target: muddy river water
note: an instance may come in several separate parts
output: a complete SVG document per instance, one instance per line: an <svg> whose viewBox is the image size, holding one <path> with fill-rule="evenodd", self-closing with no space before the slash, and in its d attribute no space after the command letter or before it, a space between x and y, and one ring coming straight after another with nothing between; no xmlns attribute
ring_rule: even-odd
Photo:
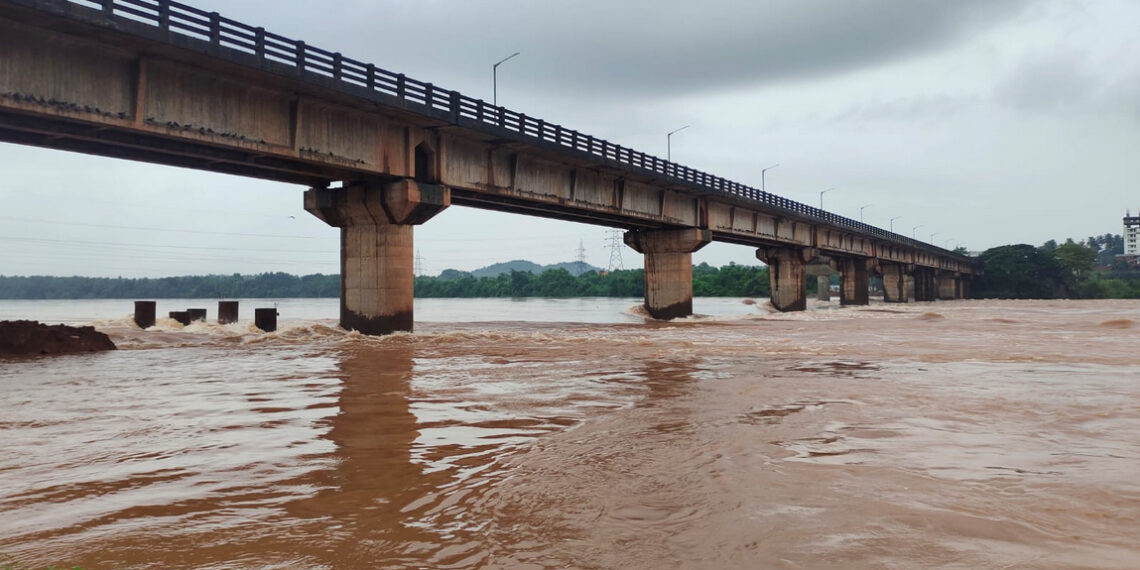
<svg viewBox="0 0 1140 570"><path fill-rule="evenodd" d="M962 301L844 308L816 303L805 313L781 314L738 300L699 301L712 316L669 323L648 322L630 308L637 300L511 301L434 300L417 307L418 332L373 339L335 327L335 303L282 305L282 329L265 335L248 324L180 326L167 320L144 332L129 324L129 302L0 302L0 317L93 322L122 348L108 353L0 362L0 563L20 568L389 568L1140 568L1140 301Z"/></svg>

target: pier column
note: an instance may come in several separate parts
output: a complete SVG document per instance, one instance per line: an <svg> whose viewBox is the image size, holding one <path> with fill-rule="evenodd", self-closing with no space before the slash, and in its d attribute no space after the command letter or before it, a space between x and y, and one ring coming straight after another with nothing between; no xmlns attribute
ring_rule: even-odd
<svg viewBox="0 0 1140 570"><path fill-rule="evenodd" d="M959 291L961 299L968 299L972 298L971 291L972 276L964 274L959 276Z"/></svg>
<svg viewBox="0 0 1140 570"><path fill-rule="evenodd" d="M880 265L883 279L884 301L890 303L906 303L909 299L907 284L907 274L904 266L896 263L881 262Z"/></svg>
<svg viewBox="0 0 1140 570"><path fill-rule="evenodd" d="M866 258L853 258L837 258L837 262L840 275L840 305L869 305L869 278Z"/></svg>
<svg viewBox="0 0 1140 570"><path fill-rule="evenodd" d="M405 179L394 181L368 181L346 185L340 188L314 188L305 192L304 201L306 210L332 226L341 228L341 291L340 326L346 329L374 335L413 330L413 299L414 269L413 227L428 220L450 204L450 193L446 187Z"/></svg>
<svg viewBox="0 0 1140 570"><path fill-rule="evenodd" d="M822 301L830 301L830 276L824 275L816 275L817 287L817 300Z"/></svg>
<svg viewBox="0 0 1140 570"><path fill-rule="evenodd" d="M914 297L917 302L934 301L937 299L938 293L936 277L933 269L924 267L916 267L913 272L914 278Z"/></svg>
<svg viewBox="0 0 1140 570"><path fill-rule="evenodd" d="M938 295L940 299L947 300L952 300L960 298L958 287L958 277L952 272L943 271L938 276Z"/></svg>
<svg viewBox="0 0 1140 570"><path fill-rule="evenodd" d="M756 253L757 258L769 266L771 297L772 306L781 312L806 310L806 263L816 256L814 248L782 247L759 248Z"/></svg>
<svg viewBox="0 0 1140 570"><path fill-rule="evenodd" d="M654 319L673 319L692 315L692 254L711 241L711 232L707 229L687 228L675 230L638 230L625 232L624 243L644 255L644 286L645 308Z"/></svg>

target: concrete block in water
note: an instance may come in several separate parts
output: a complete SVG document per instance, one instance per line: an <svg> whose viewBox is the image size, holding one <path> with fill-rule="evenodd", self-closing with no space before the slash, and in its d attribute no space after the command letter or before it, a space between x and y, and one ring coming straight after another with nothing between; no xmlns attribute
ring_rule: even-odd
<svg viewBox="0 0 1140 570"><path fill-rule="evenodd" d="M190 322L205 321L207 317L207 309L203 308L189 308L186 310Z"/></svg>
<svg viewBox="0 0 1140 570"><path fill-rule="evenodd" d="M156 301L134 301L134 321L141 329L149 328L155 324L156 314Z"/></svg>
<svg viewBox="0 0 1140 570"><path fill-rule="evenodd" d="M255 314L255 326L265 332L274 332L277 327L277 318L278 314L276 308L256 308L254 312Z"/></svg>
<svg viewBox="0 0 1140 570"><path fill-rule="evenodd" d="M238 321L238 317L239 301L219 301L218 306L218 323L223 325L233 323Z"/></svg>
<svg viewBox="0 0 1140 570"><path fill-rule="evenodd" d="M170 311L168 314L169 318L173 319L183 325L189 325L191 321L190 322L189 314L185 311Z"/></svg>

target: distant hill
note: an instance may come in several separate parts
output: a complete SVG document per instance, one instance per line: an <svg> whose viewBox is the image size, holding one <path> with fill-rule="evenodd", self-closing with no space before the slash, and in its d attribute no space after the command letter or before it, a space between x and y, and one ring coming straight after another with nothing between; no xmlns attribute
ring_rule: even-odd
<svg viewBox="0 0 1140 570"><path fill-rule="evenodd" d="M458 279L468 276L472 276L476 278L488 277L492 278L515 271L531 273L538 276L545 271L553 269L564 269L573 275L593 271L600 271L602 269L588 264L580 264L576 262L565 262L547 265L542 265L526 260L513 260L508 262L498 263L469 272L452 269L447 269L440 273L439 279Z"/></svg>

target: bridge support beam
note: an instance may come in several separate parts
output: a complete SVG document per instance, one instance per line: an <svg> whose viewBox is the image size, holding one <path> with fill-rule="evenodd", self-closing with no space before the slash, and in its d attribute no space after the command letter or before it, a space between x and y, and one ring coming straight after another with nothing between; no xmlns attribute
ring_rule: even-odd
<svg viewBox="0 0 1140 570"><path fill-rule="evenodd" d="M653 318L667 320L692 315L692 253L711 242L711 232L707 229L687 228L676 230L637 230L624 233L624 243L644 256L645 283L644 288L645 308Z"/></svg>
<svg viewBox="0 0 1140 570"><path fill-rule="evenodd" d="M904 265L895 263L881 262L880 266L882 274L884 294L884 301L890 303L906 303L909 299L909 293L907 285L907 273Z"/></svg>
<svg viewBox="0 0 1140 570"><path fill-rule="evenodd" d="M958 277L959 285L959 298L964 299L968 299L972 298L971 285L971 276L969 275L963 274Z"/></svg>
<svg viewBox="0 0 1140 570"><path fill-rule="evenodd" d="M788 247L759 248L756 253L757 258L769 266L771 300L772 306L781 312L806 310L806 263L816 256L816 251L812 248Z"/></svg>
<svg viewBox="0 0 1140 570"><path fill-rule="evenodd" d="M869 277L866 258L853 258L837 258L836 260L840 274L840 305L869 305Z"/></svg>
<svg viewBox="0 0 1140 570"><path fill-rule="evenodd" d="M356 183L339 188L314 188L305 192L304 201L306 210L332 226L341 228L341 291L340 324L343 328L373 335L413 330L413 299L414 269L413 227L431 218L450 204L450 193L446 187L404 179L393 182L375 181Z"/></svg>

